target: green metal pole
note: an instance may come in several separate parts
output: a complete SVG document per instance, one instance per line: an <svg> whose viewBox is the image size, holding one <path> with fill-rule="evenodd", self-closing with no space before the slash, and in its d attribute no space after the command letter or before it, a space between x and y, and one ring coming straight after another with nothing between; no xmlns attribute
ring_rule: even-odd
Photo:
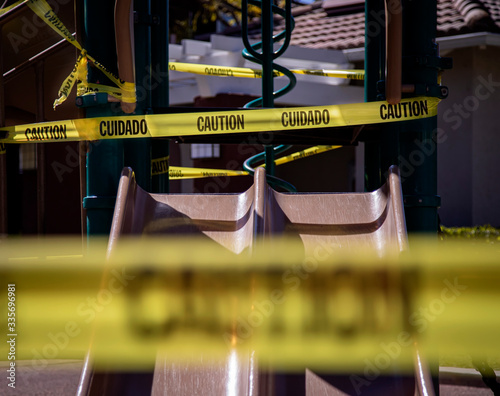
<svg viewBox="0 0 500 396"><path fill-rule="evenodd" d="M437 128L437 117L405 122L400 135L401 141L400 168L402 172L406 220L409 233L437 233L438 225L437 209L440 204L440 198L437 194L437 147L433 138ZM403 0L403 83L410 83L416 85L417 94L424 94L437 85L438 73L438 53L435 41L437 20L437 0L421 0L417 2L408 0Z"/></svg>
<svg viewBox="0 0 500 396"><path fill-rule="evenodd" d="M386 173L390 165L398 165L401 171L407 228L409 233L420 232L435 233L438 227L437 212L440 201L437 195L437 154L436 145L433 139L437 126L437 116L426 119L390 124L383 127L379 135L365 142L365 189L371 191L381 186L384 182ZM402 84L414 84L416 90L411 96L434 94L438 92L437 80L439 61L435 42L436 30L437 6L436 0L424 0L416 2L409 0L402 0L403 22L403 63ZM365 101L384 100L383 80L385 80L385 51L384 0L366 0L365 49Z"/></svg>
<svg viewBox="0 0 500 396"><path fill-rule="evenodd" d="M365 101L368 102L380 100L380 95L377 89L378 82L384 80L385 68L385 28L383 24L384 18L384 0L366 0L365 5ZM365 191L373 191L380 187L382 183L381 146L380 136L374 136L370 139L365 141Z"/></svg>
<svg viewBox="0 0 500 396"><path fill-rule="evenodd" d="M82 202L87 214L87 235L107 235L110 231L120 173L123 167L123 142L119 140L113 141L101 141L89 143L89 151L87 155L87 195ZM84 14L82 43L84 47L90 54L111 71L117 74L117 64L114 27L114 2L105 2L98 0L84 0ZM86 117L100 117L117 115L108 104L86 108ZM90 68L89 73L89 82L95 82L106 83L106 77L99 72Z"/></svg>
<svg viewBox="0 0 500 396"><path fill-rule="evenodd" d="M440 202L437 193L437 149L433 139L437 126L437 116L420 120L409 121L383 126L379 136L365 143L365 187L369 192L377 188L383 183L385 173L390 165L397 164L400 168L405 208L406 226L410 235L417 233L436 234L438 225L437 210ZM416 90L411 96L435 94L439 89L437 82L439 60L435 43L437 11L437 0L402 0L403 19L402 46L403 51L402 84L414 84ZM381 23L384 19L384 0L366 0L365 69L365 101L371 101L384 99L381 81L385 79L385 28ZM432 365L434 393L439 396L438 365Z"/></svg>
<svg viewBox="0 0 500 396"><path fill-rule="evenodd" d="M274 89L273 66L273 55L274 51L273 44L273 19L272 4L271 0L261 0L261 21L262 43L262 108L274 108L274 100L273 93ZM273 147L270 145L265 147L265 155L266 173L273 176L275 172L274 155Z"/></svg>
<svg viewBox="0 0 500 396"><path fill-rule="evenodd" d="M274 89L273 80L273 36L273 21L272 4L271 0L262 0L261 4L262 32L262 84L263 106L265 108L270 108L274 107L274 102L273 93Z"/></svg>
<svg viewBox="0 0 500 396"><path fill-rule="evenodd" d="M135 114L146 114L151 112L151 89L152 85L151 78L151 5L149 0L134 1L134 10L136 14L134 26L135 60L135 71L137 103ZM124 145L125 165L130 167L134 170L136 181L141 187L147 191L151 191L151 138L126 139Z"/></svg>
<svg viewBox="0 0 500 396"><path fill-rule="evenodd" d="M402 186L405 205L405 213L407 229L411 240L412 235L424 233L437 236L438 224L438 217L437 210L440 205L440 198L437 194L437 147L433 137L437 129L437 116L403 123L400 136L401 141L399 163L402 179ZM435 41L437 20L437 0L421 0L417 2L409 0L403 0L403 62L402 77L403 83L416 84L417 93L425 94L428 90L437 85L438 73L438 54ZM439 396L439 364L431 364L430 368L435 395Z"/></svg>
<svg viewBox="0 0 500 396"><path fill-rule="evenodd" d="M153 88L151 93L153 109L158 107L165 108L169 106L169 78L168 74L169 48L169 23L168 16L169 0L153 0L152 8L153 20L151 39L152 41L152 67L156 77L152 85ZM152 175L152 192L159 193L169 193L169 154L170 148L168 139L154 139L152 142L152 159L166 164L166 168L162 174Z"/></svg>
<svg viewBox="0 0 500 396"><path fill-rule="evenodd" d="M373 0L366 4L365 49L365 64L367 80L365 86L365 101L385 100L384 90L387 66L386 61L387 56L386 42L387 18L391 18L386 15L386 0ZM398 163L399 147L399 124L387 124L381 128L379 134L374 134L365 144L365 163L366 191L372 191L379 188L386 180L390 166ZM389 3L397 3L393 1Z"/></svg>

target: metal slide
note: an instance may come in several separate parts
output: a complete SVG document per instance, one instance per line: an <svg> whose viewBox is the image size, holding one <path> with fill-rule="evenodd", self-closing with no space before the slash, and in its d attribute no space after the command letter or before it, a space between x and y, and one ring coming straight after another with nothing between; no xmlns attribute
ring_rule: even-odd
<svg viewBox="0 0 500 396"><path fill-rule="evenodd" d="M136 184L133 171L129 168L122 170L107 253L111 255L120 236L141 235L165 235L168 244L168 236L195 235L208 238L237 254L250 254L259 239L283 234L301 239L306 253L311 252L318 243L325 243L337 249L359 248L360 244L375 249L380 256L395 251L403 251L408 247L399 170L395 167L390 167L386 184L376 191L368 193L278 193L266 183L265 169L259 168L255 173L253 186L245 192L236 194L154 194L146 192ZM193 362L188 365L170 363L159 352L152 382L152 395L268 395L276 379L274 374L259 366L252 355L242 356L233 351L228 353L226 362L212 362L208 356L199 356L199 362L204 364L203 368ZM339 395L346 394L335 387L336 376L331 376L326 380L306 369L305 376L306 396L321 395ZM391 388L398 394L415 394L425 384L419 373L426 371L422 368L416 371L415 380L410 374L409 381L399 381L399 388ZM114 374L96 373L94 384L110 383L109 379L102 379ZM93 394L90 377L87 372L83 388L88 388L88 394ZM377 394L393 394L387 389L382 392ZM100 394L118 394L108 388L109 393ZM402 392L401 385L409 393ZM433 394L430 388L426 394Z"/></svg>

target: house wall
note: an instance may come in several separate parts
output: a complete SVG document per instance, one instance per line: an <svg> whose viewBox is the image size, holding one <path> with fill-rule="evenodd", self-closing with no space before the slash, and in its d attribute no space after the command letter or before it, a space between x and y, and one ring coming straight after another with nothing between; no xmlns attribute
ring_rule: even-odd
<svg viewBox="0 0 500 396"><path fill-rule="evenodd" d="M498 116L500 111L500 71L495 63L500 56L500 49L496 47L472 47L452 51L445 55L453 57L453 69L445 72L443 76L443 84L450 88L450 96L440 104L438 122L440 138L438 142L438 193L442 199L442 206L439 211L441 222L447 226L468 226L486 224L500 226L500 207L499 203L500 185L498 181L500 174L500 158L499 154L500 140Z"/></svg>
<svg viewBox="0 0 500 396"><path fill-rule="evenodd" d="M496 226L500 226L500 185L499 181L500 169L500 73L497 62L500 57L500 48L494 47L483 50L475 48L474 67L476 78L476 84L484 87L477 93L478 103L478 112L473 114L474 130L472 151L473 165L473 219L475 224L481 224L490 223ZM482 81L478 81L478 77L482 77Z"/></svg>
<svg viewBox="0 0 500 396"><path fill-rule="evenodd" d="M472 60L470 56L470 49L462 49L447 55L453 57L453 69L444 71L442 84L448 86L450 90L449 97L440 103L438 111L438 125L440 129L442 138L437 148L438 152L438 193L441 197L441 207L438 212L442 223L447 226L468 225L472 223L472 153L470 149L472 142L472 118L458 116L454 110L463 102L463 98L469 96L472 89L471 79L466 78L472 67Z"/></svg>

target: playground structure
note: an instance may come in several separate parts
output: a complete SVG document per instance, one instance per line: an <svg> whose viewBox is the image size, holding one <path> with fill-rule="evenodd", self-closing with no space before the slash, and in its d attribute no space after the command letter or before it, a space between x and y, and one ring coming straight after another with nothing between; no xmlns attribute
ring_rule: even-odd
<svg viewBox="0 0 500 396"><path fill-rule="evenodd" d="M381 188L371 193L321 194L279 193L267 184L263 167L256 171L253 187L240 194L149 194L137 185L133 172L128 168L123 170L119 187L110 237L110 250L114 245L114 240L126 235L157 235L203 234L236 254L252 249L259 239L286 234L301 239L306 254L312 254L314 247L321 243L348 251L350 246L358 248L364 244L375 249L382 257L393 249L402 251L408 248L400 181L397 168L393 167L388 172L388 180Z"/></svg>
<svg viewBox="0 0 500 396"><path fill-rule="evenodd" d="M361 243L376 249L381 256L388 253L386 249L396 247L401 251L407 248L406 226L411 231L434 232L437 228L435 185L435 157L431 157L405 184L406 194L402 189L395 165L398 152L411 151L411 142L405 141L404 132L418 133L422 140L429 139L436 117L430 117L420 120L405 121L378 128L346 127L335 137L335 128L330 128L319 142L344 144L347 140L342 132L367 142L367 190L372 192L361 194L284 194L278 192L266 183L279 183L273 177L275 147L268 146L265 150L266 171L262 168L256 170L253 187L244 193L232 195L186 195L168 194L168 173L151 179L151 159L168 157L168 141L130 140L122 142L104 141L94 145L87 162L87 196L84 201L88 216L88 235L110 233L109 250L113 251L115 241L123 235L178 234L202 234L237 254L256 248L259 239L285 233L293 236L303 244L306 252L311 252L320 241L344 250ZM387 61L379 57L386 38L383 34L367 40L365 82L367 102L385 98L389 104L399 104L402 94L418 95L431 93L439 97L445 97L437 82L438 61L435 67L407 67L402 75L401 61L405 51L422 49L421 58L439 59L432 44L432 27L436 24L421 21L431 19L435 0L417 5L403 1L405 12L387 9L388 27ZM166 67L169 55L147 50L156 45L167 48L166 25L139 26L136 33L135 59L131 38L132 1L117 1L115 20L119 78L132 84L134 71L145 70L137 63L154 61ZM275 65L272 61L286 50L291 33L291 4L288 0L284 16L289 27L281 37L286 41L276 53L273 49L272 22L274 6L268 1L262 1L262 36L261 53L251 46L243 26L248 56L259 59L262 66L263 97L255 103L272 109L275 95L272 90ZM166 363L159 361L152 394L160 394L168 386L176 388L175 394L193 394L194 384L202 378L209 384L227 389L228 373L216 368L191 374L186 367L166 369ZM113 64L108 49L95 47L96 38L100 37L106 13L99 14L103 5L87 0L84 6L89 17L85 22L85 48L103 65ZM122 92L119 99L124 113L146 114L153 109L168 106L168 88L152 94L160 96L147 98L148 103L137 103ZM80 104L85 106L87 117L113 116L108 107L88 104L108 102L108 94L99 93L79 96ZM239 360L242 382L235 394L254 394L253 374L257 368L246 356ZM427 371L417 368L414 380L405 385L412 395L416 387L424 394L432 394ZM166 13L166 4L161 1L135 5L137 14ZM324 385L313 373L307 372L308 395L316 395ZM80 392L90 391L92 384L91 359L82 376ZM366 1L368 24L371 10L384 8L384 1ZM418 28L411 22L414 11L422 16ZM110 374L95 372L93 385L97 383ZM131 166L135 174L128 168L124 169L116 195L118 176L124 165ZM288 143L285 133L276 135L276 142ZM151 30L155 32L156 43L146 39ZM406 23L411 34L402 32L402 23ZM380 88L378 81L387 80L385 88ZM388 169L388 181L383 180L383 172ZM222 388L214 388L206 393L218 393ZM174 384L181 372L186 376ZM186 140L196 142L199 137L194 136ZM278 68L292 80L293 76ZM404 205L409 223L405 222ZM378 63L378 67L371 67L371 62ZM401 80L413 82L401 85ZM89 81L96 78L91 72ZM136 184L135 177L143 188Z"/></svg>
<svg viewBox="0 0 500 396"><path fill-rule="evenodd" d="M124 168L120 181L108 247L110 257L119 251L118 245L120 238L133 235L164 236L166 244L173 236L186 235L199 238L203 236L237 254L250 254L255 249L259 250L259 242L284 235L297 240L303 247L305 257L313 255L318 246L330 246L335 251L347 252L352 249L368 249L380 257L396 254L408 248L400 180L397 168L393 167L388 172L388 180L381 188L371 193L333 194L286 194L277 192L267 184L264 168L256 169L253 187L240 194L151 194L138 187L132 169ZM145 385L141 392L154 395L169 393L186 396L202 392L206 394L265 395L274 393L275 373L259 366L257 357L239 352L235 346L227 352L227 358L222 362L203 355L193 357L193 361L185 364L173 363L159 352L152 383ZM433 394L430 372L421 360L416 360L413 378L388 377L383 385L375 385L376 392L404 394ZM90 350L79 385L80 396L99 391L103 394L115 394L108 384L127 382L126 375L110 371L93 373L91 369L92 355ZM306 396L322 395L325 389L335 389L336 382L346 382L342 376L330 377L330 383L307 369L304 374L306 385ZM287 394L293 394L291 389L287 387Z"/></svg>

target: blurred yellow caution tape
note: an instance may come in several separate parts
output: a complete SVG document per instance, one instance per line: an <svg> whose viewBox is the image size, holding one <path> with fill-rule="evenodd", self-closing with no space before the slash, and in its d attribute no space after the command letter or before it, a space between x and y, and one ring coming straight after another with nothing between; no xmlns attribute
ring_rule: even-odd
<svg viewBox="0 0 500 396"><path fill-rule="evenodd" d="M216 177L241 176L246 176L250 174L246 171L217 169L197 168L170 166L168 165L168 156L152 160L152 176L168 173L171 180L182 179ZM276 165L280 165L321 153L342 147L343 146L325 145L319 145L302 150L274 160ZM264 164L260 166L266 166Z"/></svg>
<svg viewBox="0 0 500 396"><path fill-rule="evenodd" d="M284 369L299 369L305 366L314 369L362 371L370 364L381 369L397 359L399 365L410 367L413 361L413 342L417 340L422 356L436 363L440 354L473 353L479 356L499 355L500 318L497 313L500 296L500 272L498 247L440 244L433 239L413 244L410 252L381 259L375 251L353 246L349 253L336 250L336 246L320 243L306 255L301 242L277 239L261 245L251 254L233 254L207 239L164 238L138 238L119 241L108 262L104 261L106 245L90 241L95 253L82 255L82 240L18 240L11 243L2 242L0 253L0 277L5 298L0 304L0 323L12 338L17 360L32 360L34 366L42 366L48 359L83 358L92 340L92 352L97 366L108 363L120 369L152 368L158 351L166 353L172 361L182 361L201 354L223 357L231 351L238 352L254 351L259 360ZM7 357L9 345L4 342L0 348L1 355ZM8 306L7 291L9 286L14 299ZM14 313L15 321L8 321L8 313Z"/></svg>
<svg viewBox="0 0 500 396"><path fill-rule="evenodd" d="M36 142L52 142L149 137L167 137L269 132L276 131L290 131L385 123L422 119L436 116L439 99L430 97L416 97L402 100L399 104L391 105L384 101L376 102L307 107L222 111L195 113L159 114L79 119L12 126L0 128L0 142L9 143Z"/></svg>
<svg viewBox="0 0 500 396"><path fill-rule="evenodd" d="M262 70L242 67L225 66L187 63L177 62L169 62L169 71L186 72L196 74L213 76L226 77L257 78L262 78ZM348 70L318 69L290 69L291 72L295 74L310 75L341 78L347 79L364 80L364 70L360 69ZM274 70L274 76L276 77L285 75L284 74Z"/></svg>

